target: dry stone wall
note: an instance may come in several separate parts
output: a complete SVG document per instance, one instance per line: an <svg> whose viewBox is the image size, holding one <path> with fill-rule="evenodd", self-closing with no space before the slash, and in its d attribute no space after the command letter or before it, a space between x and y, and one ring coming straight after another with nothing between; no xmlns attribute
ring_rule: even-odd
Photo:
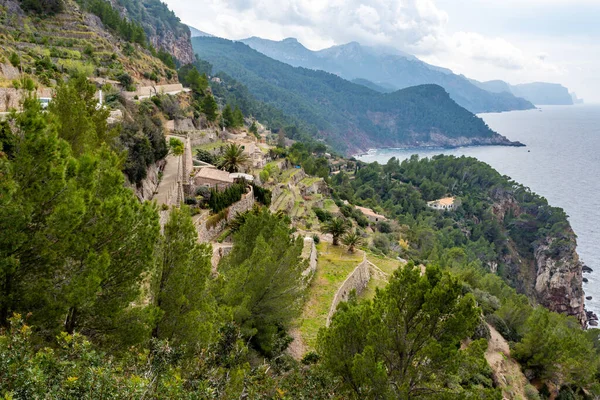
<svg viewBox="0 0 600 400"><path fill-rule="evenodd" d="M255 203L253 190L251 186L249 188L249 192L244 195L241 200L231 205L228 209L227 217L220 221L214 227L209 228L205 225L210 217L209 211L196 218L194 222L196 226L200 242L210 242L223 232L229 222L235 218L238 213L243 213L251 209Z"/></svg>
<svg viewBox="0 0 600 400"><path fill-rule="evenodd" d="M367 261L366 256L363 260L346 279L335 294L333 301L331 305L327 319L327 326L329 326L332 317L336 310L338 304L343 301L347 301L352 290L356 291L357 295L360 295L366 288L371 277L369 262Z"/></svg>

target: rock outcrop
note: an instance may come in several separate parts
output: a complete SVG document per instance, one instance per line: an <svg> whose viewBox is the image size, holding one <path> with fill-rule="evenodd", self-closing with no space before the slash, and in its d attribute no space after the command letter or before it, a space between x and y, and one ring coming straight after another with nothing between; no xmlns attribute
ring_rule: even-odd
<svg viewBox="0 0 600 400"><path fill-rule="evenodd" d="M583 265L580 261L576 248L577 244L575 235L569 225L565 230L561 231L558 236L547 236L531 244L533 252L526 252L519 250L508 233L507 251L501 257L501 261L504 265L512 284L518 291L527 295L542 305L553 311L562 313L576 317L584 327L587 322L583 285ZM504 189L495 189L490 192L492 203L491 211L499 222L503 224L508 215L515 218L526 212L511 191Z"/></svg>
<svg viewBox="0 0 600 400"><path fill-rule="evenodd" d="M558 238L548 238L536 247L534 252L536 273L535 290L538 299L541 304L553 311L575 316L584 327L587 321L583 288L582 265L576 251L576 240L574 235L571 231L571 238L567 245L562 245L559 249L555 249Z"/></svg>

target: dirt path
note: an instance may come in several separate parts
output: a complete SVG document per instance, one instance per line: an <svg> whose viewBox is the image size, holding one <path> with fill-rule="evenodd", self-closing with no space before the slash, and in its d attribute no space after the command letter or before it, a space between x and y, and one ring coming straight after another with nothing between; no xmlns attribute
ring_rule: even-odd
<svg viewBox="0 0 600 400"><path fill-rule="evenodd" d="M485 354L485 357L493 372L495 382L502 390L504 399L527 399L525 392L525 388L528 382L521 370L520 366L515 360L510 357L510 349L507 341L499 334L497 330L488 324L491 336L488 342L488 348Z"/></svg>

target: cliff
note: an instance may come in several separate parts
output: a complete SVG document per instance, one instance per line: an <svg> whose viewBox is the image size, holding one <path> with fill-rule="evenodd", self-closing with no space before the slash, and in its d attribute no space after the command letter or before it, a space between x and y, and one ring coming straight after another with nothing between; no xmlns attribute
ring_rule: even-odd
<svg viewBox="0 0 600 400"><path fill-rule="evenodd" d="M111 4L121 12L121 14L138 23L143 27L149 41L156 49L166 51L177 59L183 64L188 64L194 62L195 57L191 42L191 33L189 27L182 23L178 17L167 6L159 0L110 0Z"/></svg>
<svg viewBox="0 0 600 400"><path fill-rule="evenodd" d="M565 228L555 233L547 233L541 238L529 243L528 250L518 243L510 234L511 225L525 214L531 213L531 209L526 209L518 200L513 192L500 189L491 192L492 204L492 211L497 221L501 223L506 231L507 241L507 250L500 260L504 264L506 277L518 291L525 294L550 310L562 313L576 317L583 327L587 322L583 286L582 265L576 250L577 245L576 236L567 221ZM539 229L540 233L546 229Z"/></svg>
<svg viewBox="0 0 600 400"><path fill-rule="evenodd" d="M587 321L586 313L584 307L584 292L582 286L582 265L576 251L576 241L574 233L569 231L570 240L566 241L550 237L535 246L534 254L536 275L535 286L535 293L539 302L549 310L575 316L584 327Z"/></svg>

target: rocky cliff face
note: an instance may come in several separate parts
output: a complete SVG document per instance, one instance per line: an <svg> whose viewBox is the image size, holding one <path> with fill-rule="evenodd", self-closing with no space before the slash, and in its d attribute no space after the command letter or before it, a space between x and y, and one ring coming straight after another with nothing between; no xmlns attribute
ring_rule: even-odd
<svg viewBox="0 0 600 400"><path fill-rule="evenodd" d="M575 235L570 231L571 240L562 246L558 245L558 239L549 237L535 248L534 252L536 273L535 292L540 303L553 311L575 316L584 327L587 321L584 300L584 292L582 286L582 266L576 251L576 242Z"/></svg>
<svg viewBox="0 0 600 400"><path fill-rule="evenodd" d="M183 65L195 62L194 52L192 48L191 39L191 35L189 30L185 32L164 31L160 33L154 31L154 34L150 35L149 39L153 46L158 49L161 49L168 52L180 61Z"/></svg>
<svg viewBox="0 0 600 400"><path fill-rule="evenodd" d="M195 57L191 42L191 33L189 27L181 22L177 16L163 3L159 0L109 0L114 8L118 10L125 17L142 25L149 41L158 50L164 50L176 58L183 64L188 64L194 62Z"/></svg>
<svg viewBox="0 0 600 400"><path fill-rule="evenodd" d="M576 250L576 236L569 226L566 231L561 233L561 238L548 236L533 243L533 255L520 253L511 239L508 240L507 250L502 257L502 262L508 271L513 285L518 291L527 295L542 305L553 311L562 313L576 317L584 327L587 322L584 300L582 265ZM507 215L520 216L524 211L518 201L511 192L500 189L492 191L491 196L493 202L492 212L501 224Z"/></svg>

